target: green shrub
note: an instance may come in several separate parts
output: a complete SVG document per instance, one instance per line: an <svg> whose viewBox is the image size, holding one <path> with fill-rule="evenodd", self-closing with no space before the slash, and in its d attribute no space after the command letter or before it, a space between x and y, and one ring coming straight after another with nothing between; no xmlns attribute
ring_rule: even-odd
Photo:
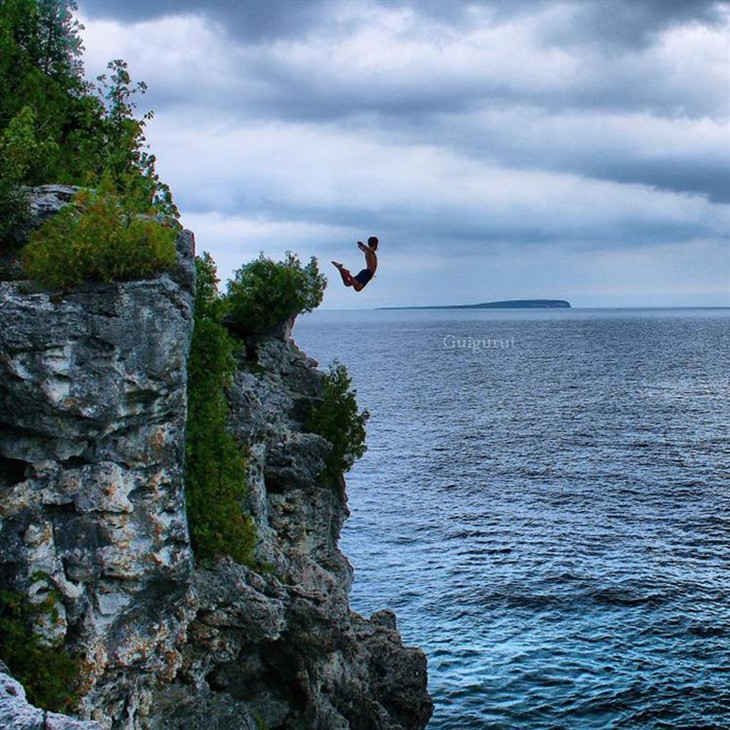
<svg viewBox="0 0 730 730"><path fill-rule="evenodd" d="M18 232L24 228L30 218L29 196L23 188L7 178L0 175L0 250L9 249L18 242Z"/></svg>
<svg viewBox="0 0 730 730"><path fill-rule="evenodd" d="M67 290L86 282L106 282L130 280L149 277L173 265L176 257L175 244L176 231L148 218L143 218L127 206L108 181L103 181L99 191L81 191L75 197L73 202L48 221L32 235L31 241L24 251L23 264L27 275L49 288Z"/></svg>
<svg viewBox="0 0 730 730"><path fill-rule="evenodd" d="M71 656L63 646L51 646L44 644L33 628L44 614L52 614L51 604L32 605L25 595L14 591L0 590L0 658L8 667L17 680L23 684L30 702L38 707L55 712L67 712L72 710L78 699L78 683L80 678L81 662Z"/></svg>
<svg viewBox="0 0 730 730"><path fill-rule="evenodd" d="M195 555L201 562L226 553L240 563L252 565L256 536L254 522L243 513L243 504L247 491L245 475L246 463L241 448L227 430L229 410L226 394L236 363L234 355L237 345L224 326L217 319L222 309L216 288L215 268L208 254L196 260L198 275L193 339L188 366L188 415L186 437L186 495L188 519Z"/></svg>
<svg viewBox="0 0 730 730"><path fill-rule="evenodd" d="M359 412L356 397L356 391L351 388L351 380L344 365L334 362L325 376L325 385L322 401L313 408L308 423L309 430L320 435L329 441L332 446L323 475L326 482L334 484L340 475L350 469L358 458L363 456L367 448L365 442L366 435L365 424L368 416L366 412Z"/></svg>
<svg viewBox="0 0 730 730"><path fill-rule="evenodd" d="M311 311L321 303L327 279L318 271L317 259L313 257L304 268L296 255L288 251L283 262L275 262L261 254L259 258L237 270L232 281L228 282L228 293L225 300L232 322L236 328L253 333L265 333L298 313Z"/></svg>
<svg viewBox="0 0 730 730"><path fill-rule="evenodd" d="M51 154L57 145L49 141L40 143L36 140L35 127L36 118L32 109L25 105L13 118L0 136L0 249L18 242L18 233L30 219L29 198L27 192L22 184L29 170L40 160Z"/></svg>

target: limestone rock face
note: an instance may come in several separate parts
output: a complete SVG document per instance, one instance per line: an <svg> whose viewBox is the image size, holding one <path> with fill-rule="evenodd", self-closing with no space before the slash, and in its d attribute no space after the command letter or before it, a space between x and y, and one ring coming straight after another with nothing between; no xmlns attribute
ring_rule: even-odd
<svg viewBox="0 0 730 730"><path fill-rule="evenodd" d="M224 557L211 567L196 566L190 545L184 500L184 433L186 413L186 365L192 330L194 278L192 233L182 232L178 238L179 264L174 271L149 281L86 287L62 298L27 291L22 282L0 282L0 588L24 592L30 602L55 601L54 619L37 628L50 641L61 641L84 660L84 679L78 713L87 722L66 724L25 704L20 687L9 677L0 675L0 727L125 730L253 730L260 728L343 730L414 730L425 726L433 709L426 688L426 657L417 649L403 647L392 612L384 611L367 620L348 608L353 569L338 548L340 531L348 513L344 479L332 486L319 479L331 444L307 429L308 414L323 392L323 376L312 361L277 333L244 341L230 392L230 430L247 454L249 492L245 508L257 524L256 567L246 567Z"/></svg>
<svg viewBox="0 0 730 730"><path fill-rule="evenodd" d="M60 211L63 207L69 203L80 188L76 186L51 184L35 187L30 190L30 210L32 218L31 227L36 229L48 219Z"/></svg>
<svg viewBox="0 0 730 730"><path fill-rule="evenodd" d="M54 597L53 618L39 628L49 641L70 641L82 654L88 675L85 680L91 703L99 692L106 696L109 673L140 669L175 673L171 647L184 626L175 618L174 598L186 591L193 566L185 511L183 482L187 360L191 336L194 277L190 234L184 232L177 241L182 254L175 272L147 281L89 286L57 300L44 293L27 294L22 282L0 282L0 574L5 587L25 593L31 602L40 603Z"/></svg>
<svg viewBox="0 0 730 730"><path fill-rule="evenodd" d="M311 408L323 394L323 377L312 360L291 343L274 336L246 340L229 394L231 410L230 430L247 449L249 490L247 510L255 519L258 533L257 560L260 567L252 570L224 558L209 570L197 570L192 578L189 608L193 613L176 678L154 695L154 708L140 726L156 730L260 727L296 729L406 730L426 727L433 706L426 690L427 675L426 658L420 650L404 647L397 631L395 615L385 610L368 620L351 611L348 599L353 569L338 548L339 533L348 514L344 479L332 487L319 479L330 445L323 438L305 430Z"/></svg>

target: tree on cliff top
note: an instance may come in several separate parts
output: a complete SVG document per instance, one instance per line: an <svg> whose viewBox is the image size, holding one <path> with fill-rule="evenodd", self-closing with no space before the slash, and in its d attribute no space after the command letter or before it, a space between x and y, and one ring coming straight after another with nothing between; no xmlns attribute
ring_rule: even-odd
<svg viewBox="0 0 730 730"><path fill-rule="evenodd" d="M309 263L303 267L295 254L287 252L283 261L276 262L261 253L259 257L236 271L232 280L228 281L228 292L225 298L226 307L234 329L245 333L260 334L268 333L282 323L301 313L310 312L321 303L327 282L326 277L319 272L316 258L312 257Z"/></svg>
<svg viewBox="0 0 730 730"><path fill-rule="evenodd" d="M24 134L45 151L43 155L35 155L21 167L11 164L6 155L13 145L0 147L0 209L12 208L21 187L50 183L94 185L105 172L113 178L117 188L139 212L147 212L150 208L177 215L169 190L155 172L155 157L147 151L144 128L152 113L135 117L135 96L146 91L143 83L133 84L126 63L118 58L108 64L109 75L98 76L96 85L85 79L82 59L83 45L79 34L83 27L73 16L77 8L75 0L0 0L0 138L9 128L23 126ZM0 246L13 240L12 232L0 231Z"/></svg>
<svg viewBox="0 0 730 730"><path fill-rule="evenodd" d="M91 168L89 142L96 138L105 112L100 100L84 77L81 56L83 48L79 34L82 26L72 17L77 5L67 0L5 0L0 6L0 131L6 128L27 108L33 113L35 135L39 142L53 141L56 146L54 153L45 155L34 163L17 183L30 185L52 182L82 183Z"/></svg>

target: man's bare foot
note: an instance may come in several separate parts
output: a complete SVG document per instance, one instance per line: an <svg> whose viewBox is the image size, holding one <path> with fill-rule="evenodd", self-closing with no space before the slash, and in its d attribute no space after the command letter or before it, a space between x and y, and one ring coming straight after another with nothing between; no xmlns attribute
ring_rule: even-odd
<svg viewBox="0 0 730 730"><path fill-rule="evenodd" d="M330 262L337 268L342 270L343 266L342 264L335 261Z"/></svg>

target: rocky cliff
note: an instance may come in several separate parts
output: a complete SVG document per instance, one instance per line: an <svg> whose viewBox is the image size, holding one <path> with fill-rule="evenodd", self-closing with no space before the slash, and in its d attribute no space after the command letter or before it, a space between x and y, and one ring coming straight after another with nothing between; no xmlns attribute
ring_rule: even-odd
<svg viewBox="0 0 730 730"><path fill-rule="evenodd" d="M256 568L246 567L224 558L206 568L197 564L191 549L185 510L184 465L187 360L193 324L194 271L192 234L183 231L179 236L177 269L148 281L89 286L62 297L34 291L23 281L0 282L0 588L25 595L29 602L53 607L36 626L48 642L61 642L82 660L83 683L77 722L29 708L17 684L0 671L0 726L12 728L198 729L306 728L367 730L426 727L432 709L426 689L426 659L418 649L403 647L392 612L382 611L367 620L350 610L348 598L353 571L338 547L339 532L348 513L344 479L332 487L319 478L330 444L305 428L310 408L322 395L323 375L291 341L257 337L244 342L230 395L231 430L247 455L249 491L247 509L257 525Z"/></svg>

